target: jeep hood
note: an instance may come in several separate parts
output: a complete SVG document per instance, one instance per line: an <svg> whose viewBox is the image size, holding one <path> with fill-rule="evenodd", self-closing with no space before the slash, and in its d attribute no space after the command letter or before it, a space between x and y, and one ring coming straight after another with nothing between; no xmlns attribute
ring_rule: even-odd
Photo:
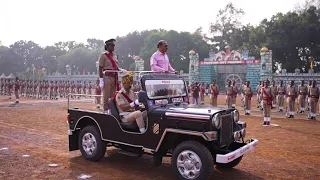
<svg viewBox="0 0 320 180"><path fill-rule="evenodd" d="M197 118L202 117L201 119L205 119L209 118L214 114L221 111L227 110L226 108L220 107L215 107L203 105L187 105L189 106L177 107L171 107L166 110L166 116L179 117L191 118L194 117L194 118L199 117Z"/></svg>

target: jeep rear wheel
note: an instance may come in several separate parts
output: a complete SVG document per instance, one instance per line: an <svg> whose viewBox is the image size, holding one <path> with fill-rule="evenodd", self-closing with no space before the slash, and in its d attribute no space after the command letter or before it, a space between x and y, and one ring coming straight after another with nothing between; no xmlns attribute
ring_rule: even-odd
<svg viewBox="0 0 320 180"><path fill-rule="evenodd" d="M106 147L104 142L102 140L100 134L98 130L95 126L87 126L81 130L79 137L79 148L83 157L87 160L94 161L98 161L102 159L106 151Z"/></svg>
<svg viewBox="0 0 320 180"><path fill-rule="evenodd" d="M211 176L213 169L213 159L209 150L203 145L202 144L195 141L186 141L181 143L174 149L173 154L171 160L172 166L176 174L179 178L179 179L186 180L198 180L207 179Z"/></svg>

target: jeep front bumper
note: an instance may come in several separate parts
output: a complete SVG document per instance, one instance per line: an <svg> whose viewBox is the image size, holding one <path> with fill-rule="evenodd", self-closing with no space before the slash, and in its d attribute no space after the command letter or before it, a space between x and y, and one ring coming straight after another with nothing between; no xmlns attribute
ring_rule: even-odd
<svg viewBox="0 0 320 180"><path fill-rule="evenodd" d="M256 139L251 139L247 141L247 144L233 151L223 155L221 154L217 154L216 157L216 161L217 163L221 163L225 164L230 162L238 158L248 152L256 148L257 144L258 144L258 140Z"/></svg>

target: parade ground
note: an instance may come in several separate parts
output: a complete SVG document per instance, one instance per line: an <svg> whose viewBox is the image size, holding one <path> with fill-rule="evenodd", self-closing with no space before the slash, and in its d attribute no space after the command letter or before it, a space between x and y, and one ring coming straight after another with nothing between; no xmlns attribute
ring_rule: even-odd
<svg viewBox="0 0 320 180"><path fill-rule="evenodd" d="M117 153L117 149L108 148L106 155L100 162L90 162L83 159L79 151L68 152L68 138L66 118L67 110L67 100L41 100L20 98L20 105L12 106L13 99L8 101L7 97L1 96L0 102L0 179L4 180L11 179L100 179L114 180L149 179L155 180L160 179L166 180L175 178L171 168L170 158L165 158L162 166L158 168L153 166L152 157L144 155L140 158L127 156ZM252 100L253 104L250 116L245 116L238 97L237 107L241 114L241 120L247 122L247 137L257 138L259 142L257 149L246 154L240 164L231 170L215 169L211 179L311 179L318 179L320 175L320 115L317 116L318 120L307 120L307 111L304 115L296 114L294 119L285 118L285 112L279 113L276 109L272 109L271 122L274 126L266 127L259 125L263 122L262 112L256 108L256 98ZM95 110L95 105L93 99L72 100L70 106ZM217 104L224 105L225 96L220 96ZM210 99L206 97L206 104Z"/></svg>

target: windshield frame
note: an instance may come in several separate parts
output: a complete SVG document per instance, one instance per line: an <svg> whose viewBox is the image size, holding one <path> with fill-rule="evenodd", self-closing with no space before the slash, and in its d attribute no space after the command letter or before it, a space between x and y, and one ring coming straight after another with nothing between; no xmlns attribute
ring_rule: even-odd
<svg viewBox="0 0 320 180"><path fill-rule="evenodd" d="M163 99L170 99L179 97L183 97L188 96L188 93L185 82L183 79L177 78L170 78L166 79L146 79L144 82L145 90L147 93L148 99L154 100ZM183 86L184 92L182 95L162 96L158 96L152 97L149 95L149 91L151 91L146 87L151 84L146 83L149 82L156 82L154 81L158 82L160 81L164 83L162 84L166 84L170 85L172 84L171 81L180 81ZM159 85L163 83L161 83L154 83L154 85ZM180 86L180 83L179 84Z"/></svg>

